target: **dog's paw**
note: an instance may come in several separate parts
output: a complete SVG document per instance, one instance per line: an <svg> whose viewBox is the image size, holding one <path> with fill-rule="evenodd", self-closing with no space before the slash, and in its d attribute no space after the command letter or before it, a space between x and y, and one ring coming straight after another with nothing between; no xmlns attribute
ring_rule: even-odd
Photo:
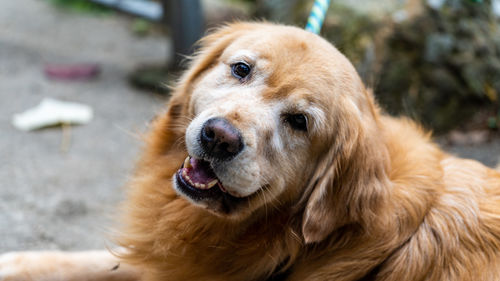
<svg viewBox="0 0 500 281"><path fill-rule="evenodd" d="M69 281L88 280L84 278L89 276L90 273L95 274L96 269L103 271L114 266L113 261L110 261L107 254L104 259L101 255L94 252L72 253L44 251L34 252L13 252L0 255L0 281ZM105 279L94 278L97 280L107 280ZM99 271L99 277L102 275Z"/></svg>
<svg viewBox="0 0 500 281"><path fill-rule="evenodd" d="M13 253L9 253L0 255L0 281L25 281L29 280L29 274L26 269L28 268L27 261L30 259L26 256L30 255L26 253L11 252Z"/></svg>
<svg viewBox="0 0 500 281"><path fill-rule="evenodd" d="M63 252L52 251L42 252L13 252L0 255L0 281L86 281L90 280L97 281L135 281L140 279L141 272L137 269L129 265L121 263L117 258L106 251Z"/></svg>

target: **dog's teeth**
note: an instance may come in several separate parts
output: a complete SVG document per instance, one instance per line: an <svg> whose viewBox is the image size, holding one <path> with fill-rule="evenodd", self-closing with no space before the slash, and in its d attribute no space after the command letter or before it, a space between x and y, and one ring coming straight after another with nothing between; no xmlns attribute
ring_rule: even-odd
<svg viewBox="0 0 500 281"><path fill-rule="evenodd" d="M190 161L191 157L189 156L188 155L184 161L184 168L191 168L192 166L190 163Z"/></svg>
<svg viewBox="0 0 500 281"><path fill-rule="evenodd" d="M218 180L216 179L212 181L207 184L207 189L209 189L216 185L218 182Z"/></svg>
<svg viewBox="0 0 500 281"><path fill-rule="evenodd" d="M192 186L196 186L195 185L188 175L186 173L185 178Z"/></svg>
<svg viewBox="0 0 500 281"><path fill-rule="evenodd" d="M184 178L188 178L187 172L184 168L182 171L182 175Z"/></svg>

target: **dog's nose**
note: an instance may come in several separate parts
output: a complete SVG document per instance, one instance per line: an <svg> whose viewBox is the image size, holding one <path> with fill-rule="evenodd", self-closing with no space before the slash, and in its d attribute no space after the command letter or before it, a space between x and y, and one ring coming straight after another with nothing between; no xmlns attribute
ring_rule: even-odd
<svg viewBox="0 0 500 281"><path fill-rule="evenodd" d="M225 160L235 156L243 149L243 141L240 133L227 119L216 117L218 118L211 118L204 123L201 131L200 138L201 145L205 152L210 156L220 160Z"/></svg>

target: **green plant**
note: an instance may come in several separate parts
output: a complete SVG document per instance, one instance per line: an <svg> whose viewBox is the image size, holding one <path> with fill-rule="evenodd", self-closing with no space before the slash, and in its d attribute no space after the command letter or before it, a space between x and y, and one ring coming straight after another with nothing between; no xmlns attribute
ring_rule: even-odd
<svg viewBox="0 0 500 281"><path fill-rule="evenodd" d="M500 110L498 110L498 112L496 116L492 116L488 118L487 122L490 129L499 129L500 125Z"/></svg>
<svg viewBox="0 0 500 281"><path fill-rule="evenodd" d="M445 0L442 6L437 8L430 7L423 1L423 11L417 16L401 23L396 23L386 43L387 54L384 58L378 83L375 90L379 100L391 114L405 114L413 116L425 125L437 132L443 132L463 125L482 110L490 110L496 107L500 85L500 31L497 20L492 11L491 1L484 0L480 2L457 0ZM492 128L498 125L496 117L492 117L487 123Z"/></svg>
<svg viewBox="0 0 500 281"><path fill-rule="evenodd" d="M133 21L131 28L134 33L139 36L143 36L147 34L151 29L151 25L149 21L139 18L138 18Z"/></svg>
<svg viewBox="0 0 500 281"><path fill-rule="evenodd" d="M100 14L107 14L112 12L112 10L103 6L94 3L88 0L47 0L48 2L61 9L67 10L73 12L81 13Z"/></svg>

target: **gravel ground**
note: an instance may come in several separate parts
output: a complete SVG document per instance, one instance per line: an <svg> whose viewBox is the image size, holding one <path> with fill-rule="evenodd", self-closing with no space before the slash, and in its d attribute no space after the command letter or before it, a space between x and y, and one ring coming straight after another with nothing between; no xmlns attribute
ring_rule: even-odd
<svg viewBox="0 0 500 281"><path fill-rule="evenodd" d="M126 76L133 67L141 63L165 61L169 46L168 40L160 37L137 38L129 33L130 20L117 16L99 17L62 13L40 0L3 1L0 5L0 163L0 253L13 250L57 249L70 250L101 248L109 244L106 233L117 205L123 198L123 187L133 166L141 145L137 135L144 131L148 122L163 106L164 99L160 96L135 90L127 85ZM38 104L44 96L88 104L94 108L95 118L89 125L71 127L68 140L60 128L52 128L29 133L17 131L11 124L12 115L23 111ZM99 62L103 71L97 80L86 82L59 82L47 80L42 71L44 64L57 62ZM495 165L500 155L500 143L497 138L488 143L471 147L463 146L445 146L451 152L480 160L490 166ZM63 146L69 139L69 146Z"/></svg>

